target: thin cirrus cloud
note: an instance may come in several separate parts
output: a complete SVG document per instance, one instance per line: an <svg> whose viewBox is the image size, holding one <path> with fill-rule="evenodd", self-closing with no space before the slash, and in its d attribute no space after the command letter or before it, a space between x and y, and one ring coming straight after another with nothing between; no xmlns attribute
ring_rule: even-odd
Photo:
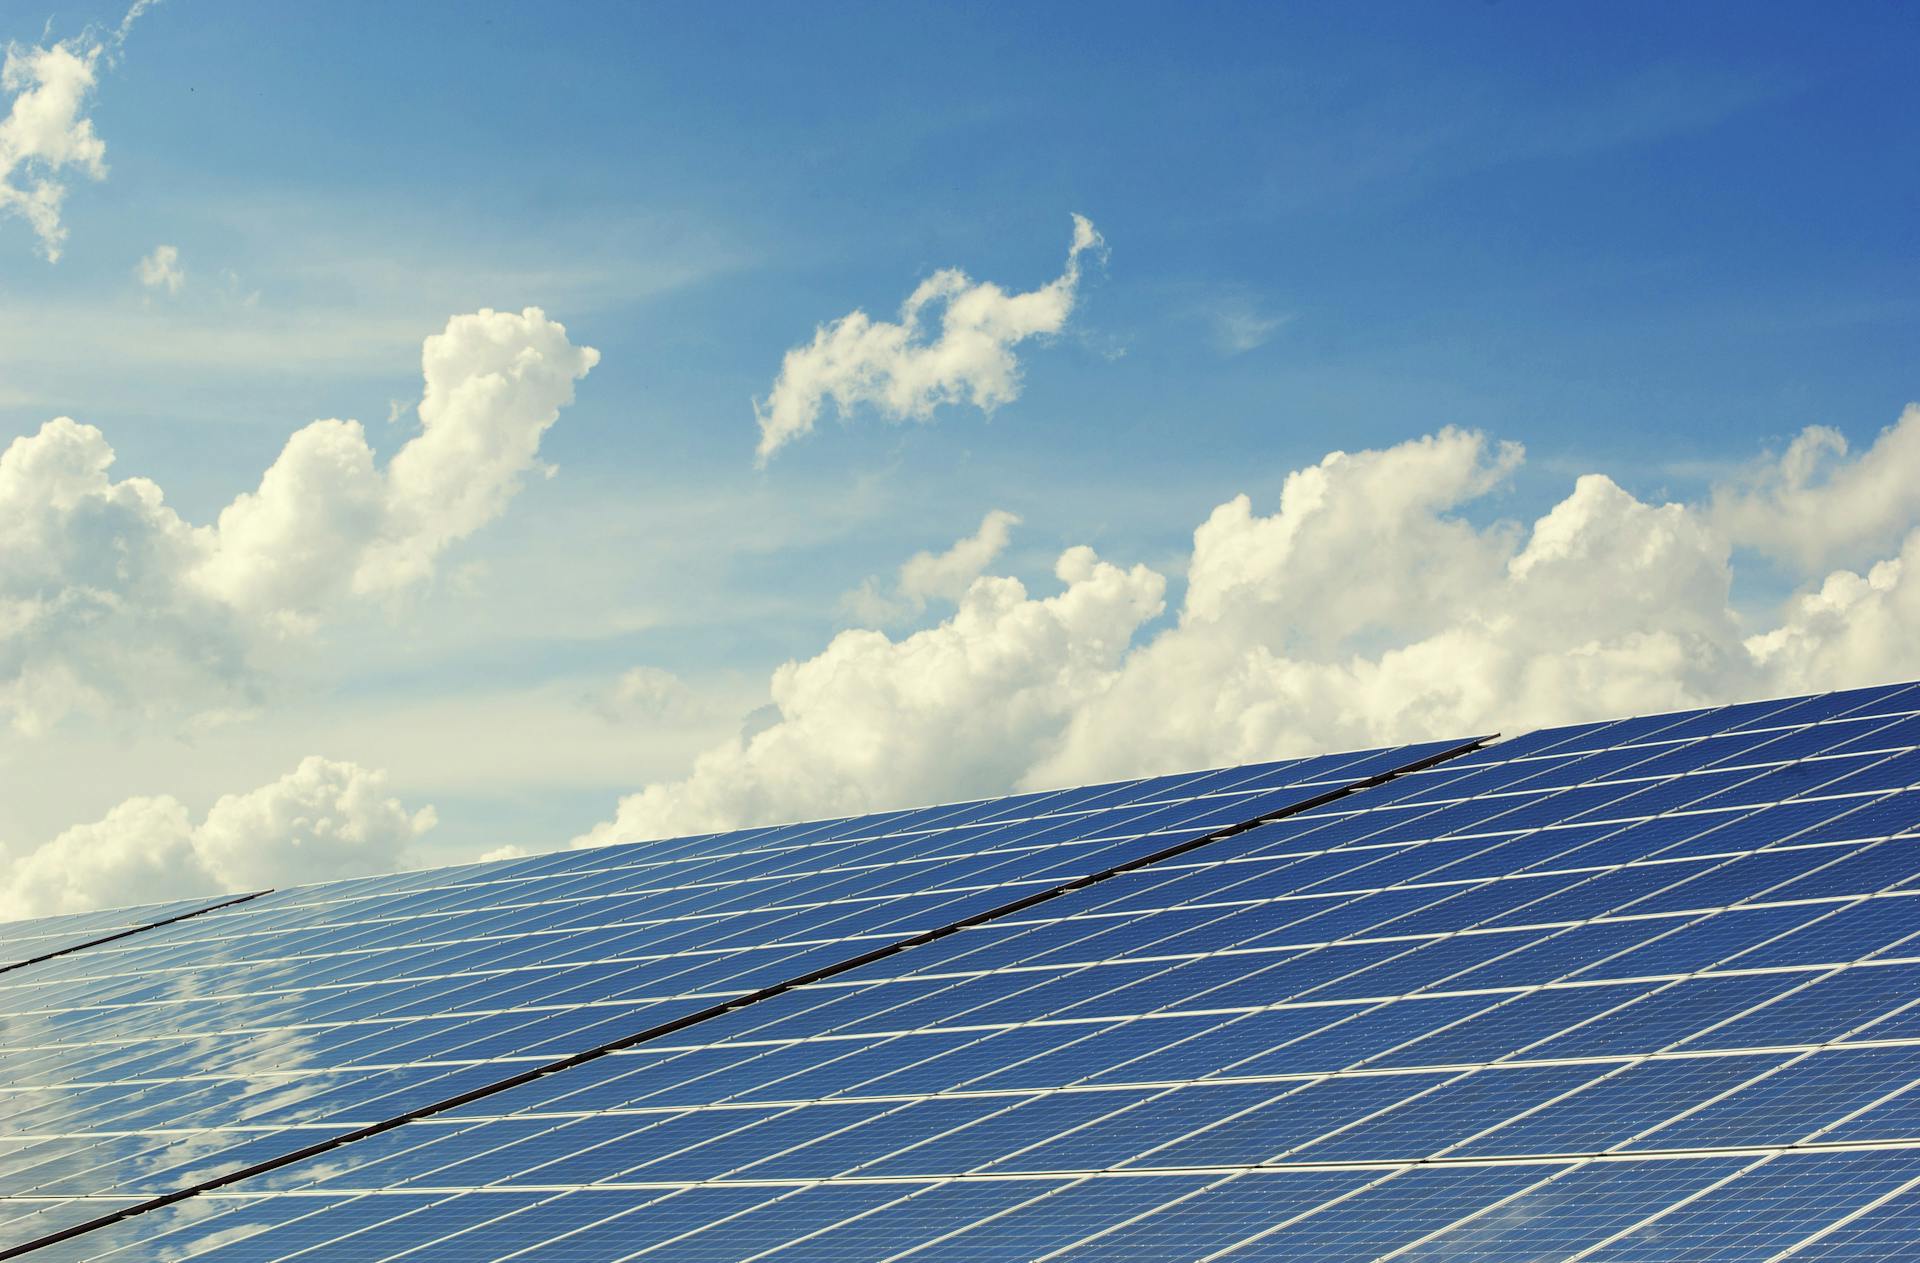
<svg viewBox="0 0 1920 1263"><path fill-rule="evenodd" d="M1201 305L1200 312L1210 329L1214 344L1221 353L1228 356L1241 355L1263 346L1293 319L1290 314L1269 312L1248 293L1236 290L1227 290Z"/></svg>
<svg viewBox="0 0 1920 1263"><path fill-rule="evenodd" d="M188 709L225 702L246 685L257 649L313 632L340 605L399 592L428 579L443 552L503 512L528 472L537 469L540 440L599 356L569 342L563 326L531 307L520 313L483 310L455 317L423 343L420 430L381 469L358 421L321 419L293 433L254 491L237 496L210 526L188 523L166 503L161 487L144 478L113 479L114 452L99 429L62 416L0 452L0 718L24 733L41 732L72 710Z"/></svg>
<svg viewBox="0 0 1920 1263"><path fill-rule="evenodd" d="M756 457L762 466L780 449L810 432L829 399L844 416L865 405L889 421L928 420L939 405L965 402L987 412L1018 398L1021 372L1014 348L1031 338L1055 334L1064 327L1076 304L1083 254L1103 255L1105 242L1087 217L1074 214L1071 247L1061 276L1031 291L1011 294L992 282L977 282L957 268L942 269L920 283L902 305L898 321L877 321L858 310L817 327L811 342L789 349L767 398L753 403L760 431ZM925 326L937 309L939 331L930 337Z"/></svg>
<svg viewBox="0 0 1920 1263"><path fill-rule="evenodd" d="M1152 633L1166 581L1144 566L1123 570L1075 547L1060 557L1057 593L1032 594L1014 578L977 577L946 620L898 639L868 629L842 631L818 655L774 672L771 721L703 752L685 777L653 784L621 801L615 816L575 841L588 845L1303 753L1718 703L1762 694L1813 691L1920 674L1920 527L1912 501L1886 491L1920 481L1920 407L1911 406L1868 452L1848 461L1817 431L1701 504L1644 502L1601 473L1585 474L1535 522L1476 524L1481 508L1525 461L1521 447L1455 428L1375 451L1337 452L1289 475L1269 512L1242 494L1218 506L1196 529L1177 621ZM1732 599L1736 573L1764 558L1799 568L1802 590L1764 620L1745 616ZM1820 561L1884 539L1887 551L1862 569L1820 570ZM1811 534L1798 549L1782 550L1769 513ZM1865 488L1855 513L1826 514L1831 498ZM1821 449L1821 477L1808 472L1809 445ZM1769 514L1737 511L1758 494Z"/></svg>

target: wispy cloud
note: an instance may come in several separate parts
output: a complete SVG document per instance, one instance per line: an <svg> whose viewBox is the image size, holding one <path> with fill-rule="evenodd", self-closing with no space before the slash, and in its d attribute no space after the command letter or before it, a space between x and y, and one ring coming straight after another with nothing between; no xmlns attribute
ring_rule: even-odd
<svg viewBox="0 0 1920 1263"><path fill-rule="evenodd" d="M1294 318L1290 313L1270 312L1250 294L1237 290L1230 290L1217 295L1203 305L1200 310L1210 329L1216 347L1226 355L1243 354L1264 345Z"/></svg>

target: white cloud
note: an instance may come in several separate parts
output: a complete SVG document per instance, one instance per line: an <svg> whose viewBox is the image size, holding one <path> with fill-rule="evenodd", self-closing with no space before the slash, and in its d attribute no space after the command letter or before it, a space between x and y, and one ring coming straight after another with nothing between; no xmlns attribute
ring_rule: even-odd
<svg viewBox="0 0 1920 1263"><path fill-rule="evenodd" d="M1816 588L1791 601L1781 626L1748 639L1748 648L1770 676L1791 691L1825 688L1827 681L1920 677L1920 529L1909 533L1898 555L1869 567L1864 575L1850 570L1834 571Z"/></svg>
<svg viewBox="0 0 1920 1263"><path fill-rule="evenodd" d="M1180 623L1134 652L1117 684L1079 707L1052 756L1029 772L1030 781L1089 779L1126 771L1206 765L1428 736L1457 735L1692 705L1765 690L1742 644L1740 622L1731 610L1728 548L1695 513L1680 505L1645 505L1602 475L1587 475L1525 534L1501 525L1475 529L1456 516L1517 453L1491 454L1478 436L1454 434L1451 444L1424 441L1358 457L1398 477L1377 480L1343 467L1321 488L1325 497L1298 521L1316 546L1287 556L1223 593L1195 583ZM1294 508L1286 500L1273 517L1216 514L1196 535L1193 572L1202 577L1250 553ZM1393 524L1386 545L1366 506ZM1477 458L1469 471L1453 463L1461 444ZM1452 490L1418 503L1452 476Z"/></svg>
<svg viewBox="0 0 1920 1263"><path fill-rule="evenodd" d="M698 707L695 695L685 682L672 672L652 666L637 666L622 673L606 691L589 699L591 707L606 718L618 722L657 722L685 717Z"/></svg>
<svg viewBox="0 0 1920 1263"><path fill-rule="evenodd" d="M968 589L951 619L897 641L875 630L844 631L817 657L776 670L771 690L778 717L768 726L708 749L689 778L651 787L622 801L616 818L578 841L585 845L703 830L750 820L821 816L861 809L879 798L911 802L1009 786L1044 753L1076 706L1109 685L1137 628L1162 610L1163 578L1142 566L1120 570L1081 546L1063 553L1055 570L1064 590L1049 597L1031 597L1018 580L983 576Z"/></svg>
<svg viewBox="0 0 1920 1263"><path fill-rule="evenodd" d="M1259 347L1269 340L1273 332L1285 323L1283 318L1263 316L1251 310L1227 310L1216 313L1215 320L1216 337L1222 349L1231 354L1241 354Z"/></svg>
<svg viewBox="0 0 1920 1263"><path fill-rule="evenodd" d="M1204 311L1218 349L1229 356L1243 354L1265 344L1275 332L1290 322L1292 316L1268 314L1247 293L1228 291L1211 302Z"/></svg>
<svg viewBox="0 0 1920 1263"><path fill-rule="evenodd" d="M761 434L756 455L762 465L779 448L811 431L825 402L830 398L843 415L865 403L892 421L927 420L938 405L966 401L987 412L1018 397L1019 367L1013 348L1030 337L1059 333L1075 306L1083 253L1104 251L1104 241L1088 219L1076 213L1072 243L1063 274L1033 291L1010 294L991 282L975 282L959 269L942 269L922 282L902 305L899 322L875 321L859 310L818 327L811 342L788 350L767 400L754 402ZM926 338L921 318L935 305L941 307L938 336Z"/></svg>
<svg viewBox="0 0 1920 1263"><path fill-rule="evenodd" d="M975 534L960 539L944 552L920 551L900 566L890 594L877 578L869 577L860 587L842 597L843 608L857 618L887 626L923 612L931 600L957 602L981 573L999 556L1011 538L1012 528L1021 522L1017 514L994 508L984 516Z"/></svg>
<svg viewBox="0 0 1920 1263"><path fill-rule="evenodd" d="M106 178L105 147L85 113L102 67L116 64L135 22L159 0L134 0L116 27L103 34L91 27L79 37L40 47L9 43L0 66L0 92L11 98L6 117L0 119L0 214L24 217L36 235L44 258L57 263L69 233L59 217L67 190L63 175L71 169L96 181Z"/></svg>
<svg viewBox="0 0 1920 1263"><path fill-rule="evenodd" d="M1869 450L1849 462L1846 437L1830 427L1816 426L1805 428L1779 457L1761 463L1715 494L1713 504L1715 520L1734 542L1791 564L1809 575L1834 564L1862 565L1899 540L1920 513L1920 405L1909 404L1895 424L1883 430Z"/></svg>
<svg viewBox="0 0 1920 1263"><path fill-rule="evenodd" d="M624 798L616 818L581 840L591 843L777 820L1432 737L1459 736L1920 676L1920 526L1907 508L1900 554L1865 571L1835 571L1769 619L1743 614L1733 598L1736 569L1754 558L1723 527L1733 490L1704 505L1645 503L1602 474L1580 476L1565 497L1530 525L1487 519L1490 500L1524 458L1520 447L1449 429L1378 451L1338 453L1288 476L1273 511L1262 515L1246 495L1220 505L1195 532L1186 593L1175 624L1141 636L1159 606L1159 575L1092 565L1083 549L1062 557L1066 594L1035 602L1012 579L977 578L952 619L895 643L876 631L843 631L816 659L786 664L774 677L775 720L750 738L711 748L686 776ZM1873 487L1894 486L1883 465L1920 482L1920 455L1885 435L1872 453L1839 475ZM1042 616L1052 603L1075 603L1089 584L1109 594L1078 617ZM1902 515L1891 494L1863 520L1885 533ZM1874 532L1849 524L1832 535L1856 547ZM1049 635L1008 634L1043 625Z"/></svg>
<svg viewBox="0 0 1920 1263"><path fill-rule="evenodd" d="M116 48L123 46L135 22L152 7L160 2L160 0L133 0L114 32L113 40Z"/></svg>
<svg viewBox="0 0 1920 1263"><path fill-rule="evenodd" d="M196 825L186 804L166 795L129 799L95 822L72 827L37 848L6 858L5 877L0 879L0 917L17 918L229 892L393 870L405 866L408 846L436 823L431 807L411 811L387 794L384 774L313 756L276 781L253 790L220 798Z"/></svg>
<svg viewBox="0 0 1920 1263"><path fill-rule="evenodd" d="M428 579L440 554L499 514L537 461L539 441L598 354L568 343L564 328L533 307L519 314L489 311L455 317L424 344L421 430L380 469L358 421L318 420L292 435L255 490L232 501L212 526L189 525L166 503L159 487L145 478L111 479L114 452L98 429L59 417L0 452L0 711L24 731L40 730L70 709L129 703L165 707L212 686L216 695L243 684L252 648L309 632L340 602L391 594Z"/></svg>
<svg viewBox="0 0 1920 1263"><path fill-rule="evenodd" d="M164 289L168 294L177 295L186 283L186 273L179 261L179 249L172 245L160 244L148 255L139 260L135 267L136 277L145 288L157 290Z"/></svg>
<svg viewBox="0 0 1920 1263"><path fill-rule="evenodd" d="M45 47L9 45L0 68L0 90L11 98L9 113L0 122L0 212L25 218L38 238L42 255L57 262L68 233L59 216L67 188L62 175L70 169L97 181L106 177L105 147L84 112L95 85L104 47L68 40Z"/></svg>
<svg viewBox="0 0 1920 1263"><path fill-rule="evenodd" d="M1481 532L1445 511L1491 492L1519 465L1523 453L1515 443L1491 447L1477 434L1450 429L1383 450L1330 454L1317 465L1293 472L1285 479L1277 512L1257 517L1246 494L1219 506L1196 531L1182 622L1232 623L1236 635L1270 634L1278 627L1289 650L1312 652L1393 636L1411 622L1425 625L1446 620L1496 575L1510 546L1510 529Z"/></svg>

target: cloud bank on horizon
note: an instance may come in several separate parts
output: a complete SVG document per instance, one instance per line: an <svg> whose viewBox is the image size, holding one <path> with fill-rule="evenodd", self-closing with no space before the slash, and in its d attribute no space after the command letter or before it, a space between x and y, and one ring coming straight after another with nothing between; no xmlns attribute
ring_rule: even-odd
<svg viewBox="0 0 1920 1263"><path fill-rule="evenodd" d="M1646 503L1600 472L1579 476L1566 496L1529 526L1503 521L1478 527L1466 515L1521 467L1522 447L1454 427L1375 451L1337 452L1288 475L1273 511L1260 513L1246 493L1222 503L1195 529L1177 621L1155 632L1167 579L1144 565L1122 569L1077 546L1060 555L1057 594L1033 595L1015 578L973 578L942 622L895 640L876 630L845 630L812 659L784 664L770 681L777 721L702 752L687 777L646 786L575 845L595 845L1354 747L1692 707L1920 675L1920 504L1920 405L1910 405L1867 452L1849 461L1832 431L1807 430L1777 459L1757 463L1702 504ZM1803 587L1764 624L1752 626L1732 602L1736 570L1770 557L1792 567Z"/></svg>
<svg viewBox="0 0 1920 1263"><path fill-rule="evenodd" d="M75 826L22 856L8 857L0 881L0 916L36 916L345 877L406 866L408 845L435 825L432 807L410 810L385 792L385 774L314 756L271 784L220 798L197 824L186 805L171 795L137 797L119 804L98 821Z"/></svg>

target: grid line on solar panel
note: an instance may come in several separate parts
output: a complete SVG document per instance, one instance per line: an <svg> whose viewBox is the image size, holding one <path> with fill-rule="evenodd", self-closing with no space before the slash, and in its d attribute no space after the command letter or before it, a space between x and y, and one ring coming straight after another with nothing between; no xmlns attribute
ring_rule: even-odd
<svg viewBox="0 0 1920 1263"><path fill-rule="evenodd" d="M0 975L86 950L99 949L124 938L254 899L267 892L257 891L215 898L199 898L73 914L63 914L24 921L0 923Z"/></svg>
<svg viewBox="0 0 1920 1263"><path fill-rule="evenodd" d="M1758 1166L1773 1159L1769 1156L1756 1159L1754 1164L1742 1168L1680 1198L1671 1204L1593 1243L1569 1258L1568 1263L1576 1263L1581 1259L1593 1256L1611 1245L1667 1217L1677 1213L1751 1173Z"/></svg>
<svg viewBox="0 0 1920 1263"><path fill-rule="evenodd" d="M1361 1184L1319 1184L1309 1187L1317 1196L1286 1198L1283 1187L1301 1177L1255 1173L1207 1182L1196 1186L1187 1180L1151 1180L1167 1187L1157 1203L1139 1195L1147 1190L1127 1190L1120 1199L1100 1194L1101 1179L1066 1183L1039 1194L1031 1194L1022 1186L1015 1186L999 1201L980 1182L950 1182L919 1188L910 1194L875 1203L871 1198L854 1199L852 1213L838 1217L808 1206L808 1194L825 1190L789 1190L778 1200L750 1205L729 1202L723 1215L691 1215L673 1227L681 1228L671 1236L633 1232L632 1253L615 1249L593 1253L546 1253L536 1246L506 1253L496 1248L485 1257L589 1257L602 1260L617 1257L650 1257L666 1250L666 1257L697 1259L759 1257L817 1257L788 1249L809 1240L828 1240L836 1231L842 1234L874 1215L883 1215L944 1192L976 1192L967 1209L994 1208L984 1215L929 1215L928 1220L937 1236L914 1244L914 1238L896 1236L878 1251L854 1253L821 1253L817 1256L834 1259L927 1257L927 1250L936 1250L942 1240L964 1239L992 1225L1021 1215L1021 1211L1045 1211L1056 1226L1055 1240L1065 1240L1046 1253L1005 1253L1001 1255L964 1254L951 1257L1081 1257L1085 1252L1092 1257L1251 1257L1243 1252L1260 1241L1281 1236L1286 1228L1303 1224L1357 1199L1356 1209L1362 1223L1379 1218L1379 1208L1368 1197L1402 1207L1420 1207L1423 1213L1410 1229L1399 1232L1370 1223L1359 1233L1349 1227L1328 1225L1326 1229L1353 1234L1357 1244L1371 1236L1377 1243L1383 1235L1388 1243L1412 1236L1416 1237L1414 1250L1394 1250L1385 1257L1462 1257L1456 1254L1428 1253L1417 1248L1423 1232L1432 1222L1446 1223L1447 1203L1432 1197L1432 1184L1471 1179L1475 1188L1484 1188L1502 1203L1510 1203L1540 1191L1540 1182L1525 1176L1517 1169L1487 1169L1489 1180L1471 1173L1437 1173L1433 1171L1412 1171ZM1186 1234L1167 1242L1172 1248L1147 1256L1136 1252L1155 1243L1146 1233L1119 1239L1109 1226L1120 1217L1130 1217L1135 1227L1156 1225L1162 1216L1179 1217L1182 1208L1191 1205L1203 1214L1237 1190L1244 1190L1244 1201L1259 1209L1272 1212L1277 1202L1285 1212L1278 1223L1255 1229L1243 1215L1249 1205L1237 1205L1243 1214L1212 1225L1213 1233L1199 1240ZM772 1219L775 1215L789 1222L763 1226L777 1229L761 1238L773 1243L752 1253L693 1250L705 1232L747 1219ZM537 1219L541 1212L495 1194L493 1208L467 1212L491 1215L484 1227L493 1227L505 1236L517 1219ZM1676 1166L1655 1190L1655 1196L1666 1189L1690 1203L1698 1201L1703 1180L1691 1170ZM326 1246L354 1247L385 1225L349 1222L348 1227L360 1236L335 1236L323 1239ZM473 1224L458 1217L443 1217L441 1226L447 1233L435 1243L443 1248L474 1232ZM1073 1215L1070 1201L1095 1202L1098 1209L1114 1208L1114 1214L1089 1217ZM285 1251L277 1245L269 1254L261 1241L261 1253L248 1253L247 1257L273 1257L280 1260L303 1256L303 1251ZM1291 1240L1283 1239L1284 1253L1278 1257L1324 1257L1315 1251L1298 1249ZM1725 1167L1714 1167L1706 1174L1715 1177L1706 1192L1730 1185ZM397 1253L355 1253L355 1257L414 1257L405 1248ZM1637 1187L1647 1185L1647 1168L1644 1163L1631 1174ZM339 1204L322 1202L312 1214L323 1218ZM574 1239L598 1226L590 1222L586 1227L569 1227ZM1203 1253L1197 1253L1223 1237L1228 1242L1223 1247ZM561 1197L535 1204L565 1209ZM672 1197L647 1203L652 1208L672 1204ZM639 1219L633 1208L613 1220L616 1226L619 1218ZM398 1217L401 1222L408 1215L420 1215L420 1209L410 1209ZM1509 1191L1517 1181L1520 1185L1519 1198ZM1491 1253L1475 1253L1474 1257L1502 1257ZM446 1257L477 1257L470 1252ZM1188 1228L1205 1225L1188 1219ZM548 1221L562 1218L549 1210ZM845 1209L849 1203L842 1201L836 1209ZM592 1194L564 1194L564 1196L588 1196ZM445 1257L440 1253L430 1253L430 1257ZM1432 1232L1425 1232L1425 1238L1432 1239ZM1536 1233L1547 1225L1536 1225ZM1142 1213L1140 1205L1151 1207ZM1282 1188L1266 1188L1280 1183ZM1057 1232L1061 1224L1067 1232ZM1372 1252L1358 1257L1374 1257ZM1573 1176L1583 1169L1572 1169ZM1733 1175L1748 1175L1743 1170Z"/></svg>
<svg viewBox="0 0 1920 1263"><path fill-rule="evenodd" d="M1726 1049L1669 1048L1658 1052L1550 1058L1515 1058L1485 1063L1443 1063L1398 1067L1353 1067L1336 1070L1208 1075L1206 1082L1215 1085L1288 1084L1347 1078L1392 1078L1454 1072L1476 1068L1541 1069L1560 1067L1627 1067L1642 1063L1708 1063L1776 1054L1797 1054L1821 1051L1864 1054L1879 1051L1920 1050L1920 1038L1876 1040L1840 1038L1821 1043L1772 1044ZM839 1103L885 1105L927 1100L1004 1099L1011 1101L1049 1094L1104 1093L1173 1087L1193 1082L1185 1079L1116 1079L1101 1083L1071 1083L1053 1087L990 1087L944 1090L935 1096L924 1093L848 1093L835 1096ZM527 1109L508 1114L462 1113L466 1121L497 1121L508 1118L556 1120L674 1115L687 1107L634 1105L587 1109ZM16 1132L11 1140L46 1140L78 1136L109 1137L212 1133L227 1135L271 1134L287 1130L279 1126L234 1124L205 1128L90 1129L76 1132ZM804 1104L808 1099L775 1095L749 1102L723 1101L700 1107L717 1111L739 1111ZM1903 1080L1896 1091L1905 1092L1913 1083ZM686 1050L663 1047L662 1053ZM1715 1104L1716 1097L1700 1104Z"/></svg>
<svg viewBox="0 0 1920 1263"><path fill-rule="evenodd" d="M1065 874L1065 879L1058 873L1044 874L1052 880L1043 885L1038 878L1028 883L1040 888L1007 906L1018 907L1030 906L1061 891L1072 889L1091 880L1101 880L1111 875L1178 851L1222 831L1218 819L1208 819L1204 823L1215 825L1214 829L1202 833L1195 825L1196 817L1190 815L1184 820L1185 828L1167 828L1157 836L1152 834L1146 835L1147 844L1158 844L1152 849L1137 846L1132 852L1122 852L1109 869L1090 874L1083 872ZM1318 794L1307 794L1299 790L1290 792L1288 803L1275 803L1271 794L1261 798L1245 796L1231 804L1223 819L1227 819L1226 831L1246 823L1249 810L1256 803L1263 808L1257 815L1264 816L1303 803L1310 804L1325 800L1346 792L1374 777L1390 774L1403 762L1424 762L1427 758L1440 759L1465 747L1461 742L1445 746L1435 745L1417 758L1401 757L1364 777L1351 773L1343 777L1328 776ZM385 1125L394 1125L403 1117L412 1117L435 1108L462 1103L504 1085L496 1073L493 1083L486 1083L424 1110L417 1108L404 1115L384 1120ZM1223 773L1206 774L1213 779L1230 779L1238 783L1247 782L1249 772L1258 772L1264 769L1238 769ZM1333 773L1344 763L1354 763L1360 760L1351 755L1344 759L1319 761L1317 766L1326 773ZM664 1026L622 1038L628 1042L673 1027ZM508 1077L507 1083L520 1082L526 1075L541 1073L541 1067ZM799 981L831 972L836 964L829 964L809 975L801 975ZM933 935L947 932L967 922L963 920L932 930ZM562 1063L548 1063L544 1069L549 1072L559 1068L559 1064L575 1064L577 1056ZM897 938L893 949L915 941L913 937ZM979 919L992 915L997 909L990 908L975 914ZM792 985L794 980L784 980L769 991ZM684 1018L680 1022L696 1020L705 1014L697 1014ZM348 1138L357 1138L359 1131L346 1133ZM308 1154L310 1146L295 1152ZM588 1055L601 1055L603 1048ZM337 1135L333 1143L343 1143ZM836 873L848 870L826 870ZM290 1160L283 1154L279 1160ZM1307 766L1315 766L1312 761L1307 761ZM1109 836L1117 831L1107 830ZM1314 782L1306 781L1307 788ZM869 872L874 866L865 866Z"/></svg>
<svg viewBox="0 0 1920 1263"><path fill-rule="evenodd" d="M520 1184L448 1184L382 1188L336 1187L291 1187L262 1191L207 1190L196 1196L257 1200L312 1198L465 1195L487 1193L551 1194L565 1191L658 1192L703 1189L800 1189L822 1186L896 1187L933 1183L1042 1183L1057 1185L1093 1180L1160 1180L1178 1177L1212 1178L1245 1173L1377 1172L1383 1175L1440 1169L1548 1169L1569 1165L1655 1163L1687 1164L1704 1160L1852 1155L1904 1155L1920 1167L1920 1139L1769 1145L1743 1145L1708 1149L1642 1150L1541 1155L1410 1158L1362 1158L1263 1163L1194 1163L1178 1166L1057 1170L973 1170L938 1174L848 1173L824 1177L742 1176L724 1179L625 1179ZM26 1206L108 1201L96 1195L10 1194L0 1198L0 1206Z"/></svg>
<svg viewBox="0 0 1920 1263"><path fill-rule="evenodd" d="M1536 992L1611 987L1625 983L1731 979L1827 972L1846 965L1874 968L1920 963L1920 955L1908 954L1854 962L1823 959L1791 963L1661 971L1631 971L1585 977L1563 977L1540 983L1442 988L1429 985L1410 992L1363 992L1338 998L1306 999L1269 1004L1217 1005L1181 1008L1184 1013L1244 1013L1282 1009L1373 1005L1416 997L1523 996ZM911 976L912 981L954 982L996 977L1051 977L1067 971L1082 973L1128 964L1172 965L1343 946L1367 945L1408 946L1410 950L1449 940L1453 935L1360 937L1289 944L1284 948L1144 955L1074 961L1057 966L977 971L939 971ZM1920 892L1879 892L1827 900L1690 910L1671 919L1685 916L1687 922L1668 933L1699 923L1700 915L1753 909L1818 907L1831 902L1829 917L1870 899L1909 897ZM1126 1013L1101 1016L1040 1018L1025 1022L949 1024L948 1029L994 1030L1029 1025L1093 1023L1115 1016L1148 1017L1153 1015ZM504 1013L574 1012L618 1005L613 1002L584 1001L570 1005L522 1005L510 1010L471 1009L460 1012L483 1016ZM473 1060L447 1058L430 1061L360 1062L354 1068L368 1070L407 1066L476 1064ZM61 1085L72 1087L144 1082L138 1077L117 1077L107 1080L68 1079ZM1529 928L1572 928L1585 925L1625 923L1630 919L1598 918ZM1807 927L1801 922L1744 950L1758 950ZM219 1075L198 1074L153 1081L211 1081ZM909 1033L913 1028L875 1028L863 1033L874 1035ZM727 993L682 993L663 998L699 999ZM39 1090L35 1085L0 1088L0 1095ZM65 1045L13 1045L12 1052ZM366 1024L358 1020L327 1024L330 1029ZM297 1023L274 1029L298 1031L305 1028ZM487 1062L509 1062L513 1057L489 1057ZM264 1070L249 1072L249 1077L275 1073ZM289 1075L309 1072L291 1070L280 1073ZM243 1027L215 1033L237 1033ZM113 1043L102 1039L95 1046Z"/></svg>
<svg viewBox="0 0 1920 1263"><path fill-rule="evenodd" d="M876 1187L792 1186L753 1201L753 1190L683 1190L627 1201L615 1190L580 1190L559 1194L480 1193L471 1198L435 1200L412 1194L329 1197L288 1194L282 1199L213 1194L221 1218L240 1221L229 1240L243 1235L251 1207L281 1207L265 1217L268 1228L304 1221L314 1225L306 1233L204 1257L288 1260L305 1257L406 1258L622 1259L661 1256L684 1259L1102 1258L1246 1258L1252 1245L1272 1240L1284 1258L1320 1258L1326 1231L1337 1232L1366 1258L1509 1257L1496 1251L1434 1248L1473 1226L1453 1213L1459 1202L1444 1196L1462 1186L1485 1193L1484 1211L1542 1197L1544 1189L1602 1168L1602 1164L1533 1163L1453 1169L1410 1167L1367 1176L1328 1172L1239 1172L1220 1177L1084 1177L1067 1181L958 1180ZM1671 1215L1753 1175L1767 1163L1643 1161L1622 1164L1585 1193L1629 1191ZM1835 1201L1834 1178L1872 1174L1865 1195L1914 1170L1912 1157L1863 1155L1797 1155L1794 1187L1811 1184L1814 1213ZM1020 1253L941 1252L941 1243L968 1241L1025 1215L1021 1230L1034 1229L1037 1210L1051 1230L1044 1253L1031 1248L1035 1237L1022 1230ZM811 1253L798 1248L804 1242L834 1243L877 1215L893 1230L863 1239L878 1249ZM1651 1217L1602 1206L1585 1218L1619 1240ZM59 1259L153 1258L136 1244L97 1240L101 1250L49 1256ZM1313 1225L1317 1217L1357 1200L1352 1219L1313 1228L1306 1243L1286 1229ZM1536 1259L1546 1252L1554 1225L1535 1218L1527 1226ZM660 1226L660 1211L687 1197L708 1200ZM943 1204L904 1226L895 1212L920 1201ZM1152 1230L1193 1206L1178 1237ZM561 1236L601 1246L585 1254L566 1251ZM1112 1230L1122 1217L1131 1221L1126 1236ZM1834 1215L1854 1210L1854 1202L1839 1200ZM1394 1212L1418 1208L1403 1226ZM1792 1222L1773 1229L1795 1239ZM1224 1206L1237 1190L1245 1190L1237 1206ZM588 1203L570 1211L567 1198Z"/></svg>
<svg viewBox="0 0 1920 1263"><path fill-rule="evenodd" d="M1872 1215L1887 1205L1920 1189L1920 1175L1909 1181L1870 1199L1853 1208L1844 1215L1770 1257L1768 1263L1799 1257L1828 1239L1841 1235L1855 1223ZM1909 1232L1904 1238L1909 1244L1912 1238Z"/></svg>

